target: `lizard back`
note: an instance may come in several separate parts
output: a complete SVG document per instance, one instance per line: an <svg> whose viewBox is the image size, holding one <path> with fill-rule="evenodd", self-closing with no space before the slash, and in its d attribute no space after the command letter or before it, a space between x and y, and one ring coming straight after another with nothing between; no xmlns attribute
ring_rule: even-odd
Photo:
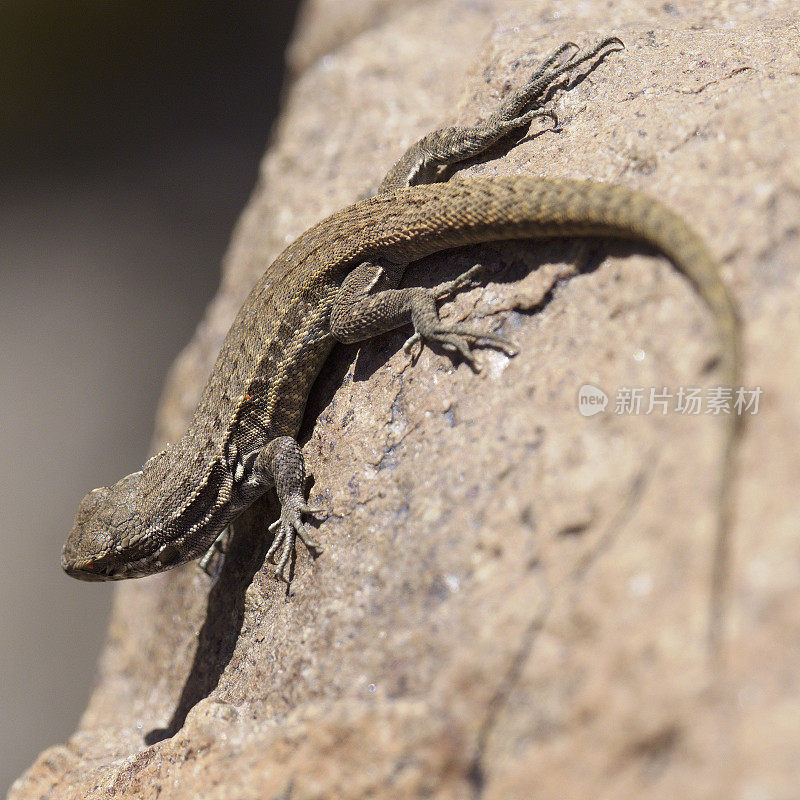
<svg viewBox="0 0 800 800"><path fill-rule="evenodd" d="M378 195L338 211L303 234L272 263L251 291L228 332L188 430L170 455L171 475L155 469L150 482L164 489L164 481L195 487L190 503L218 465L235 473L237 460L259 449L276 436L295 435L301 423L308 393L333 344L328 319L339 287L351 269L365 260L382 258L403 264L442 250L478 242L539 237L600 235L643 241L665 253L711 308L722 346L721 365L727 385L736 385L739 347L737 317L714 260L700 238L684 220L653 199L629 189L611 184L517 176L423 185Z"/></svg>

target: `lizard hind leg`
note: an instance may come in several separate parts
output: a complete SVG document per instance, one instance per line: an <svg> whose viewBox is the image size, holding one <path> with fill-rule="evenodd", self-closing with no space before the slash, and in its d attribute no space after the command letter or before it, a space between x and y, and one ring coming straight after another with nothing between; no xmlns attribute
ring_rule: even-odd
<svg viewBox="0 0 800 800"><path fill-rule="evenodd" d="M562 44L540 63L522 86L510 94L488 118L470 126L455 126L433 131L414 144L387 173L378 190L382 192L417 185L441 181L446 176L442 170L479 155L512 132L525 126L535 119L550 118L553 122L553 130L559 126L555 112L544 107L556 89L562 86L557 80L586 62L598 63L608 54L624 47L622 41L615 36L605 38L582 50L573 41Z"/></svg>
<svg viewBox="0 0 800 800"><path fill-rule="evenodd" d="M445 349L458 354L476 371L481 370L472 350L477 347L489 347L501 350L511 357L518 351L514 344L500 336L459 325L446 325L439 318L437 302L465 289L479 285L475 278L483 267L479 263L454 279L433 288L413 287L399 289L391 288L370 293L373 283L368 277L375 264L365 264L353 271L344 282L331 312L330 331L338 341L346 343L357 342L412 322L415 334L403 345L408 353L415 343L437 344ZM383 268L388 275L399 269L399 265L391 265L385 262ZM420 352L416 352L411 359L415 361Z"/></svg>
<svg viewBox="0 0 800 800"><path fill-rule="evenodd" d="M623 42L617 36L609 36L582 50L573 42L564 43L559 47L539 65L522 87L513 92L490 118L495 124L516 120L518 125L523 124L526 109L530 107L539 108L549 100L552 91L556 88L556 80L582 64L595 60L599 63L607 54L624 48Z"/></svg>

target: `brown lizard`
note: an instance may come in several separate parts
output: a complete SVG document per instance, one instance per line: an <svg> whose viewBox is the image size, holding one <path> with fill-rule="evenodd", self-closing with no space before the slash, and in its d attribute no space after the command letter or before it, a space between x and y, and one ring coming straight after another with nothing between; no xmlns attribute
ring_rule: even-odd
<svg viewBox="0 0 800 800"><path fill-rule="evenodd" d="M458 354L477 368L472 348L490 346L514 355L514 346L500 337L460 325L446 326L438 318L437 301L475 282L475 269L434 289L397 288L408 263L435 252L472 243L521 238L605 236L636 240L656 246L688 278L712 312L721 345L719 369L724 386L738 385L740 351L737 315L714 258L688 223L653 199L620 186L570 180L523 177L438 182L444 169L482 152L508 134L527 126L535 118L556 117L543 106L581 64L596 65L605 55L623 47L618 37L609 37L582 51L572 42L558 47L484 123L434 131L412 146L387 174L376 195L335 213L303 234L278 257L260 278L233 321L186 434L113 486L96 489L84 497L63 551L62 566L72 576L86 580L126 579L163 571L205 554L236 516L274 486L282 508L267 559L277 557L276 575L282 578L297 536L313 551L319 549L302 517L319 511L308 506L304 496L305 467L297 436L310 390L334 343L359 341L411 322L415 341L432 343ZM726 553L730 476L738 415L727 416L717 523L712 628L717 624Z"/></svg>

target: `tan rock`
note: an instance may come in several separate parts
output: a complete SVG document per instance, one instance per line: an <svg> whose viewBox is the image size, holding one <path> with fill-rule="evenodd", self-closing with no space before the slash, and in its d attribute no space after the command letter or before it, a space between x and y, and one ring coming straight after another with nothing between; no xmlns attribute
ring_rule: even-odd
<svg viewBox="0 0 800 800"><path fill-rule="evenodd" d="M485 353L487 368L479 375L428 349L414 367L400 349L405 330L336 353L310 404L305 453L315 481L310 498L333 512L317 531L326 551L314 562L301 550L289 594L262 569L269 504L244 516L224 572L214 587L193 567L120 586L97 684L77 733L63 746L47 750L11 790L10 800L86 798L684 798L793 798L799 790L800 521L798 440L800 217L800 53L794 4L587 2L578 4L501 0L390 4L312 2L294 52L297 79L226 258L222 288L165 390L154 444L180 436L232 316L263 266L306 227L365 192L414 139L436 126L483 116L555 44L618 33L628 45L556 104L565 130L526 139L502 159L473 166L471 174L543 174L620 182L659 197L691 220L718 253L745 320L745 386L763 389L758 415L749 416L736 487L737 505L722 664L710 665L706 652L713 506L722 428L712 415L614 414L614 397L624 387L713 387L714 334L706 311L665 260L637 247L591 242L588 269L576 275L572 264L587 253L573 242L481 246L425 261L408 274L408 282L438 283L478 260L493 267L489 284L446 305L444 314L505 332L523 347L515 360ZM587 382L607 391L607 412L586 419L577 412L577 390Z"/></svg>

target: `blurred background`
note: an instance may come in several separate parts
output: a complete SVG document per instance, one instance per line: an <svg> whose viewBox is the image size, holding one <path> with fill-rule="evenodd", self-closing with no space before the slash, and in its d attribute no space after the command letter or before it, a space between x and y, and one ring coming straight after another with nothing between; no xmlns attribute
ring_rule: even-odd
<svg viewBox="0 0 800 800"><path fill-rule="evenodd" d="M295 18L297 2L157 2L81 0L18 0L0 4L0 432L3 441L0 462L0 588L0 797L43 748L65 740L74 729L88 697L110 607L113 586L75 582L59 570L60 550L82 494L138 468L146 454L159 391L172 359L185 344L218 282L219 264L234 223L254 183L284 78L283 52Z"/></svg>

